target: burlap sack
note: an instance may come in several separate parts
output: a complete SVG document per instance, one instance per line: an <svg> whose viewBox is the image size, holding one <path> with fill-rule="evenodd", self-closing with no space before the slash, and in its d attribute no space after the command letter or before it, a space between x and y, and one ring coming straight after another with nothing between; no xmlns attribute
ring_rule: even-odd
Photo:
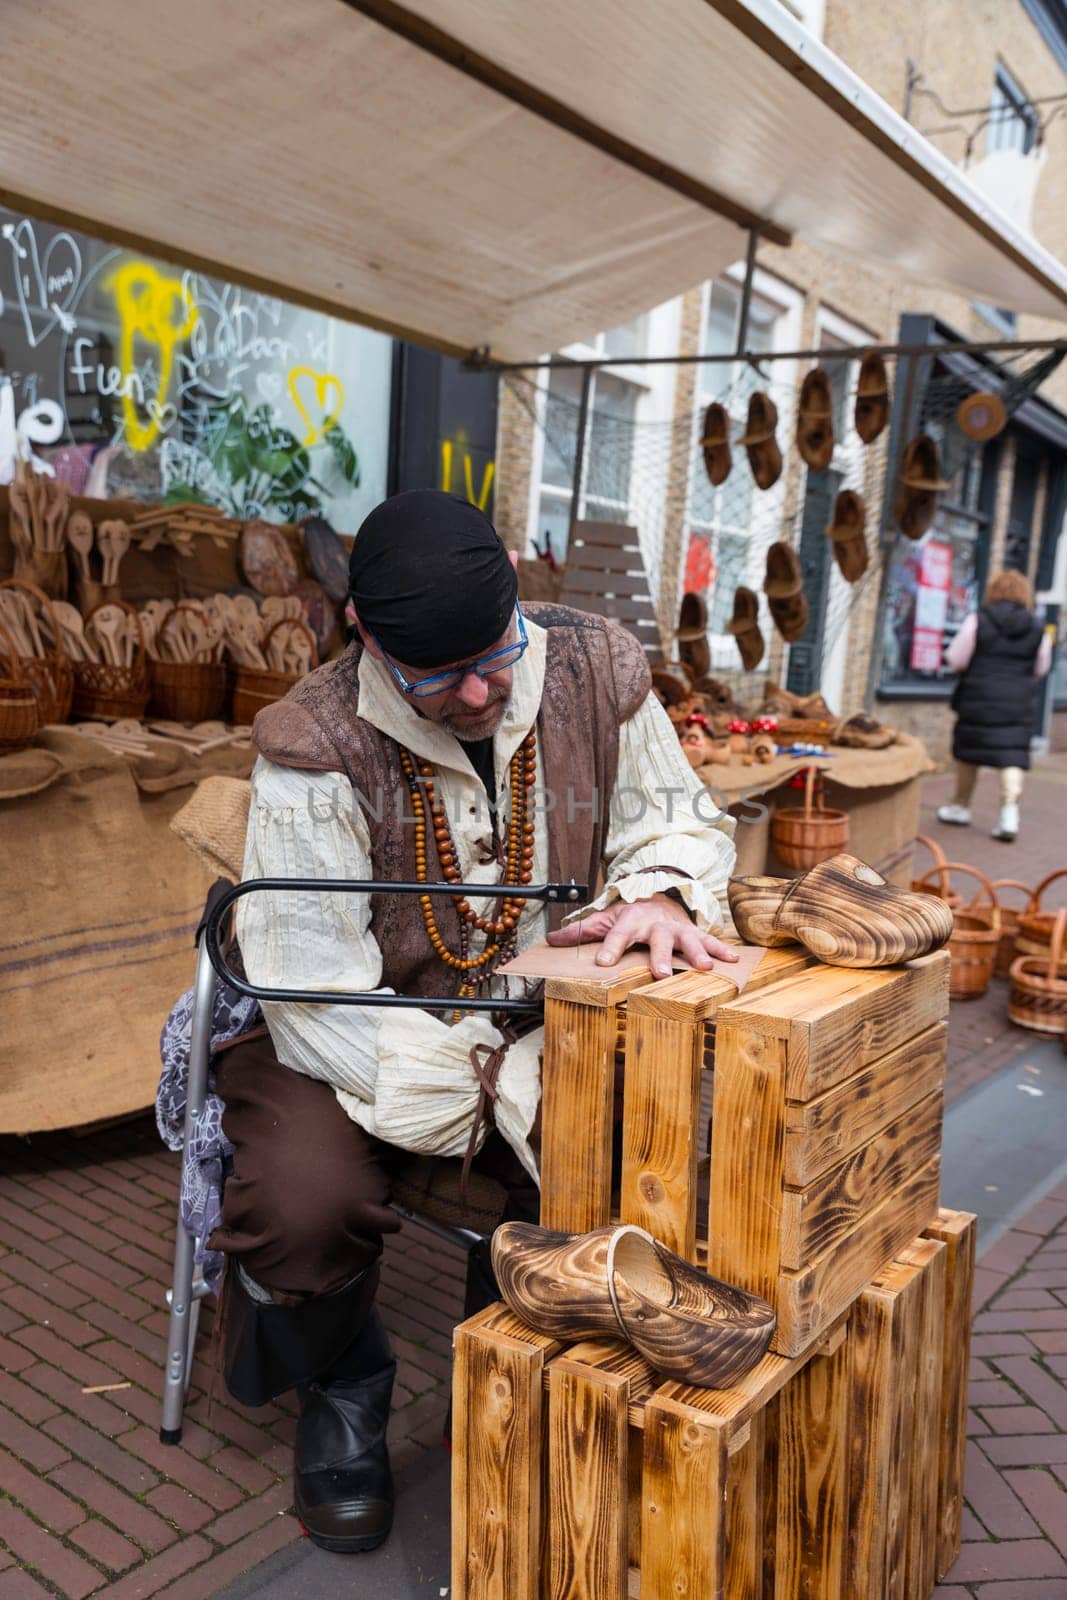
<svg viewBox="0 0 1067 1600"><path fill-rule="evenodd" d="M191 983L195 964L193 935L212 875L168 828L187 792L140 795L127 762L69 730L57 729L40 735L39 746L59 759L64 772L46 789L0 800L4 863L0 891L0 1133L22 1133L80 1125L150 1107L159 1073L158 1041L162 1022L178 994Z"/></svg>

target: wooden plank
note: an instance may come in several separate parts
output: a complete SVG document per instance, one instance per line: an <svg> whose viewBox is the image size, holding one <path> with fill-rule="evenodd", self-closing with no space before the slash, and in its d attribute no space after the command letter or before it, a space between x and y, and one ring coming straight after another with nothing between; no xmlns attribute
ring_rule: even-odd
<svg viewBox="0 0 1067 1600"><path fill-rule="evenodd" d="M652 986L652 971L645 965L636 965L622 974L606 978L584 976L551 978L545 981L545 1000L567 1001L594 1007L604 1007L617 1005L643 986ZM625 1013L620 1011L618 1022L624 1021Z"/></svg>
<svg viewBox="0 0 1067 1600"><path fill-rule="evenodd" d="M790 1103L786 1111L785 1180L791 1187L806 1188L853 1152L866 1145L874 1136L932 1094L941 1092L945 1068L947 1032L945 1024L935 1024L918 1036L805 1104Z"/></svg>
<svg viewBox="0 0 1067 1600"><path fill-rule="evenodd" d="M751 975L743 996L738 997L735 985L716 974L689 969L652 983L630 996L628 1009L677 1021L706 1020L718 1012L719 1008L737 1003L756 991L765 989L810 968L813 960L799 947L790 946L766 951Z"/></svg>
<svg viewBox="0 0 1067 1600"><path fill-rule="evenodd" d="M784 1163L786 1041L737 1027L725 1028L717 1026L707 1270L714 1276L755 1293L776 1305L780 1261Z"/></svg>
<svg viewBox="0 0 1067 1600"><path fill-rule="evenodd" d="M644 1425L644 1409L648 1399L661 1387L661 1379L644 1357L631 1346L616 1340L588 1340L571 1346L567 1352L567 1359L571 1362L598 1369L626 1379L629 1392L629 1423L632 1428L641 1429ZM546 1392L549 1384L551 1366L546 1366L544 1376Z"/></svg>
<svg viewBox="0 0 1067 1600"><path fill-rule="evenodd" d="M781 1262L784 1269L798 1270L825 1251L904 1185L909 1176L937 1156L941 1147L943 1096L940 1088L884 1127L870 1140L803 1189L786 1189L783 1197ZM854 1120L865 1121L866 1101L853 1104ZM787 1119L785 1172L788 1184L790 1136Z"/></svg>
<svg viewBox="0 0 1067 1600"><path fill-rule="evenodd" d="M602 570L599 574L580 569L574 573L573 582L568 582L568 593L578 598L583 594L599 596L607 590L617 596L639 595L646 598L649 593L648 582L644 575L635 573L607 574Z"/></svg>
<svg viewBox="0 0 1067 1600"><path fill-rule="evenodd" d="M824 1333L828 1322L837 1318L878 1272L937 1214L940 1171L939 1156L911 1176L902 1188L862 1220L852 1232L840 1240L813 1263L798 1272L781 1272L772 1299L779 1318L771 1346L778 1354L797 1355ZM744 1288L754 1286L733 1278Z"/></svg>
<svg viewBox="0 0 1067 1600"><path fill-rule="evenodd" d="M651 1600L684 1595L687 1600L722 1600L725 1558L727 1454L724 1432L714 1419L700 1416L690 1408L656 1394L647 1407L643 1443L641 1558L641 1593Z"/></svg>
<svg viewBox="0 0 1067 1600"><path fill-rule="evenodd" d="M452 1593L459 1600L540 1600L541 1464L543 1346L467 1323L455 1330L453 1378Z"/></svg>
<svg viewBox="0 0 1067 1600"><path fill-rule="evenodd" d="M551 1363L549 1400L550 1518L550 1600L625 1600L628 1587L628 1423L629 1385L625 1376L561 1358Z"/></svg>
<svg viewBox="0 0 1067 1600"><path fill-rule="evenodd" d="M743 1026L789 1041L788 1098L797 1101L809 1100L948 1016L948 952L940 951L904 966L870 971L816 967L790 985L781 984L749 998L748 991L720 1012L719 1026Z"/></svg>
<svg viewBox="0 0 1067 1600"><path fill-rule="evenodd" d="M611 1164L616 1024L614 1006L601 1007L548 998L545 1005L545 1036L542 1075L542 1145L541 1224L546 1227L579 1234L603 1225L611 1219Z"/></svg>
<svg viewBox="0 0 1067 1600"><path fill-rule="evenodd" d="M955 1560L960 1548L966 1430L968 1377L977 1219L973 1214L943 1210L923 1233L945 1245L947 1273L942 1394L939 1424L937 1579L943 1578Z"/></svg>
<svg viewBox="0 0 1067 1600"><path fill-rule="evenodd" d="M625 1052L622 1173L620 1204L620 1220L644 1227L670 1249L690 1260L695 1260L696 1234L697 1167L701 1144L700 1103L704 1045L703 1024L671 1021L629 1010Z"/></svg>
<svg viewBox="0 0 1067 1600"><path fill-rule="evenodd" d="M810 1347L797 1357L787 1358L769 1351L748 1373L729 1389L719 1390L680 1384L673 1380L663 1383L657 1391L657 1396L716 1417L726 1426L728 1441L741 1429L774 1402L781 1391L817 1352ZM847 1314L843 1314L826 1332L834 1349L837 1332L847 1329Z"/></svg>
<svg viewBox="0 0 1067 1600"><path fill-rule="evenodd" d="M774 1600L840 1600L843 1588L847 1533L846 1473L849 1418L849 1382L850 1340L846 1340L832 1356L812 1358L779 1398L778 1445L777 1530L774 1570Z"/></svg>
<svg viewBox="0 0 1067 1600"><path fill-rule="evenodd" d="M765 1435L766 1413L761 1411L747 1425L750 1433L741 1448L729 1454L727 1471L724 1600L762 1600L763 1588L765 1476Z"/></svg>
<svg viewBox="0 0 1067 1600"><path fill-rule="evenodd" d="M849 1490L848 1547L845 1587L846 1600L911 1600L907 1590L907 1540L912 1461L917 1449L914 1427L915 1392L918 1369L921 1310L920 1268L891 1262L855 1301L850 1327L851 1360L848 1486Z"/></svg>
<svg viewBox="0 0 1067 1600"><path fill-rule="evenodd" d="M909 1506L907 1562L907 1594L928 1597L934 1588L938 1545L938 1479L947 1274L947 1251L945 1245L934 1239L918 1239L900 1253L901 1259L920 1269L921 1325L914 1423L915 1459Z"/></svg>

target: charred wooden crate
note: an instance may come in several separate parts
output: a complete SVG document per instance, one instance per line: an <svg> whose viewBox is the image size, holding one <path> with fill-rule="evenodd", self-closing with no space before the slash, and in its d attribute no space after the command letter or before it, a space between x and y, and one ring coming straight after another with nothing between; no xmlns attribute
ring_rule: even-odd
<svg viewBox="0 0 1067 1600"><path fill-rule="evenodd" d="M958 1551L974 1218L942 1211L924 1238L910 1239L814 1346L794 1358L769 1353L735 1388L719 1391L660 1382L642 1358L618 1342L587 1342L566 1348L528 1329L501 1305L479 1314L456 1330L453 1402L453 1597L465 1600L623 1600L627 1596L718 1600L925 1600Z"/></svg>

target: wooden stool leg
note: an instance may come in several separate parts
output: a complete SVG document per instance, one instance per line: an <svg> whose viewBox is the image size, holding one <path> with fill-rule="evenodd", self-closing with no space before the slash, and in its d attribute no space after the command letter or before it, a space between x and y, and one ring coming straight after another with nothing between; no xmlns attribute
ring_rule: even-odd
<svg viewBox="0 0 1067 1600"><path fill-rule="evenodd" d="M656 1395L648 1404L645 1414L642 1498L641 1593L653 1597L684 1595L687 1600L721 1600L725 1565L727 1458L726 1437L722 1427L684 1405Z"/></svg>
<svg viewBox="0 0 1067 1600"><path fill-rule="evenodd" d="M752 1417L748 1425L749 1434L744 1444L729 1456L727 1473L725 1566L724 1585L725 1600L761 1600L763 1593L764 1529L766 1482L766 1411L761 1411Z"/></svg>
<svg viewBox="0 0 1067 1600"><path fill-rule="evenodd" d="M626 1600L628 1588L629 1380L620 1374L592 1369L562 1358L551 1365L549 1373L549 1486L550 1600Z"/></svg>
<svg viewBox="0 0 1067 1600"><path fill-rule="evenodd" d="M964 1459L966 1444L967 1395L977 1218L972 1214L941 1210L937 1221L925 1230L926 1235L945 1244L947 1275L944 1332L944 1363L939 1431L937 1578L942 1579L960 1553Z"/></svg>
<svg viewBox="0 0 1067 1600"><path fill-rule="evenodd" d="M843 1592L847 1516L846 1463L849 1417L849 1339L845 1339L831 1356L814 1356L781 1393L779 1404L777 1531L774 1600L839 1600Z"/></svg>
<svg viewBox="0 0 1067 1600"><path fill-rule="evenodd" d="M469 1322L456 1329L453 1368L452 1586L453 1600L541 1600L541 1458L544 1339L535 1345Z"/></svg>
<svg viewBox="0 0 1067 1600"><path fill-rule="evenodd" d="M901 1259L920 1268L921 1318L914 1427L916 1457L909 1516L908 1561L908 1595L924 1600L934 1589L937 1558L939 1488L938 1484L945 1325L946 1279L946 1246L935 1240L920 1239L899 1254Z"/></svg>

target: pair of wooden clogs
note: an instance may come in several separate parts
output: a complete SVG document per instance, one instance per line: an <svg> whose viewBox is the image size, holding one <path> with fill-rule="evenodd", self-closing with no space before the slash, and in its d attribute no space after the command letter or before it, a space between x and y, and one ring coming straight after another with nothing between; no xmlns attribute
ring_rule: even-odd
<svg viewBox="0 0 1067 1600"><path fill-rule="evenodd" d="M571 1235L512 1221L497 1228L492 1241L492 1264L502 1295L512 1311L531 1328L549 1337L571 1341L592 1338L621 1339L633 1346L660 1375L678 1382L725 1389L743 1377L765 1354L777 1322L772 1307L756 1296L715 1279L680 1257L639 1227L623 1224L604 1226L585 1234Z"/></svg>

